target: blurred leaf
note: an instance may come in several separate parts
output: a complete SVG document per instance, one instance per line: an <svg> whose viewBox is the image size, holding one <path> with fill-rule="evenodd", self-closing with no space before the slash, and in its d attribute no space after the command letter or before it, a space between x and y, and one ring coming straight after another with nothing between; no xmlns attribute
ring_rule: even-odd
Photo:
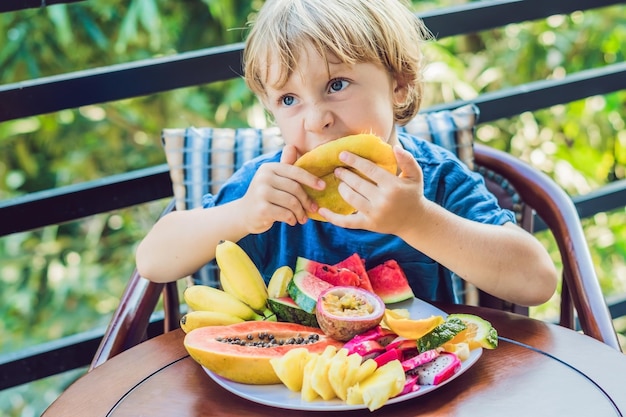
<svg viewBox="0 0 626 417"><path fill-rule="evenodd" d="M55 7L49 7L45 10L47 11L51 21L53 22L56 30L56 36L61 44L65 47L67 47L73 39L70 22L66 5L59 5Z"/></svg>

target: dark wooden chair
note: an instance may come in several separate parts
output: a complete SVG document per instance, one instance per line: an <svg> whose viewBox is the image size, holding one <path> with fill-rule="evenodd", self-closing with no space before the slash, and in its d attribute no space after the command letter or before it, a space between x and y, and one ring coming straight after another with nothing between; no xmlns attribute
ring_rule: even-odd
<svg viewBox="0 0 626 417"><path fill-rule="evenodd" d="M609 311L600 288L576 208L568 195L549 177L522 161L504 152L479 144L473 144L473 136L468 144L473 150L468 160L475 170L483 174L488 186L503 206L516 212L520 226L532 233L534 213L543 220L553 235L558 245L563 265L562 287L559 324L572 329L576 328L576 318L584 333L616 349L621 350ZM147 339L149 321L161 297L164 313L164 333L178 328L181 313L177 283L157 284L142 278L135 269L91 365L91 370L117 354ZM467 297L468 304L474 304L528 315L527 308L508 303L478 291L474 298ZM174 199L164 211L163 215L177 207Z"/></svg>

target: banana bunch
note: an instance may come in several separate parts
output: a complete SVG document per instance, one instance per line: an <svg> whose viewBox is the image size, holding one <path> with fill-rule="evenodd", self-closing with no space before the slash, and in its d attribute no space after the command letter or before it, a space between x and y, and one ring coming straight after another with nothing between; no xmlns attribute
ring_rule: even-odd
<svg viewBox="0 0 626 417"><path fill-rule="evenodd" d="M181 328L187 333L195 328L216 325L225 325L252 320L260 320L264 318L243 302L225 291L205 285L194 285L185 289L183 293L183 297L188 306L190 311L181 318Z"/></svg>
<svg viewBox="0 0 626 417"><path fill-rule="evenodd" d="M233 242L223 241L216 247L216 260L220 269L220 280L223 290L204 285L194 285L185 289L183 297L188 306L190 311L181 318L181 328L187 333L195 328L216 325L227 325L245 321L260 320L275 320L275 314L267 307L268 289L259 271L250 258L240 246Z"/></svg>
<svg viewBox="0 0 626 417"><path fill-rule="evenodd" d="M267 308L268 289L266 284L258 269L254 264L249 256L240 246L233 242L229 241L221 241L216 248L215 258L220 269L220 282L224 291L232 295L242 301L256 311L260 313L264 312Z"/></svg>

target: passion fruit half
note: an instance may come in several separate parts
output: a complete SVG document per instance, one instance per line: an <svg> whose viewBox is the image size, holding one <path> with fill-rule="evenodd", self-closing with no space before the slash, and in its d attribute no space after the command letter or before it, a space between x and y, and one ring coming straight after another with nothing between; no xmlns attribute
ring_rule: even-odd
<svg viewBox="0 0 626 417"><path fill-rule="evenodd" d="M360 288L347 286L334 286L323 291L319 296L316 307L316 316L319 326L327 336L340 341L348 341L358 334L362 333L378 325L382 320L385 310L385 304L376 294Z"/></svg>

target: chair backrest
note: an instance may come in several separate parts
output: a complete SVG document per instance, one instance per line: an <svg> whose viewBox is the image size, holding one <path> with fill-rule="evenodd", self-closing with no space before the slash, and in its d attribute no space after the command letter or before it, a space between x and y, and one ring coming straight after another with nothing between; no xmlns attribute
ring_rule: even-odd
<svg viewBox="0 0 626 417"><path fill-rule="evenodd" d="M475 143L475 157L477 165L503 178L514 187L524 204L532 209L534 213L546 223L558 246L563 266L562 275L559 325L573 329L577 328L576 319L584 333L597 339L621 351L621 349L607 304L602 293L577 210L572 200L561 187L545 174L507 153Z"/></svg>
<svg viewBox="0 0 626 417"><path fill-rule="evenodd" d="M457 109L420 114L400 130L422 137L453 152L466 164L483 175L488 187L498 198L501 205L515 212L518 224L529 232L533 232L533 218L535 213L547 224L557 242L563 262L563 275L560 325L575 329L574 310L577 314L583 332L619 350L620 346L605 301L601 292L576 209L571 200L548 176L506 153L474 143L474 129L478 116L478 108L471 104ZM246 161L256 156L283 147L280 135L277 129L226 129L189 127L185 129L164 129L162 138L173 185L174 199L164 213L173 210L184 210L201 206L202 196L208 192L215 193L227 178ZM164 292L165 331L177 328L180 309L176 283L158 284L148 282L135 271L92 364L92 368L118 353L145 339L148 321L158 301L160 292ZM479 305L528 315L528 308L510 304L466 285L464 296L464 303ZM194 282L215 286L219 285L215 264L209 264L191 278Z"/></svg>

